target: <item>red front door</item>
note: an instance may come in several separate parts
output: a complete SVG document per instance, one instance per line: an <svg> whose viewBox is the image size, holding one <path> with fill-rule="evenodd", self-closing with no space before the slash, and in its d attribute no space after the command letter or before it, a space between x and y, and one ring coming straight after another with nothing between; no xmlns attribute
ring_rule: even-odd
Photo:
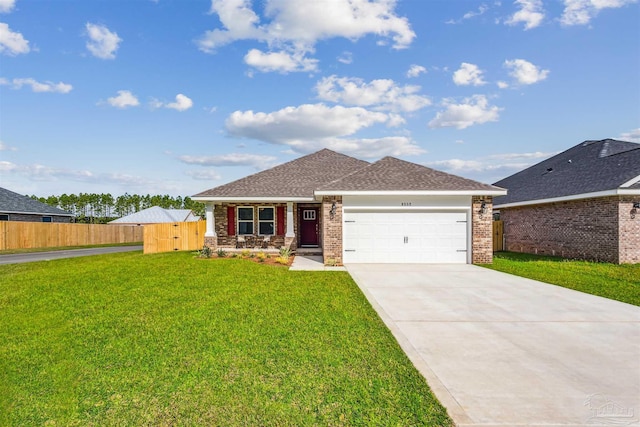
<svg viewBox="0 0 640 427"><path fill-rule="evenodd" d="M318 227L319 223L318 218L318 208L301 208L300 213L300 225L301 223L300 232L300 242L301 246L318 246Z"/></svg>

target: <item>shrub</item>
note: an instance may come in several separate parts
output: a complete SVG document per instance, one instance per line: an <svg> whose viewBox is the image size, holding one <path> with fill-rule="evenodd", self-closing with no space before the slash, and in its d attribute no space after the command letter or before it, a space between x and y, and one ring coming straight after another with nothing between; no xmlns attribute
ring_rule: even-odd
<svg viewBox="0 0 640 427"><path fill-rule="evenodd" d="M279 251L280 257L289 259L288 258L291 256L291 249L287 247L281 247Z"/></svg>
<svg viewBox="0 0 640 427"><path fill-rule="evenodd" d="M259 262L264 262L267 257L267 256L264 252L260 252L257 254L257 258Z"/></svg>
<svg viewBox="0 0 640 427"><path fill-rule="evenodd" d="M245 258L250 256L250 250L246 249L245 249L241 251L241 255L244 259Z"/></svg>
<svg viewBox="0 0 640 427"><path fill-rule="evenodd" d="M217 256L220 258L222 258L226 256L227 255L226 251L222 249L218 249L217 252Z"/></svg>
<svg viewBox="0 0 640 427"><path fill-rule="evenodd" d="M204 245L202 249L199 251L198 252L198 256L202 258L211 258L212 254L211 248L205 245Z"/></svg>
<svg viewBox="0 0 640 427"><path fill-rule="evenodd" d="M284 265L288 265L289 263L289 258L287 257L278 256L275 260L276 262Z"/></svg>

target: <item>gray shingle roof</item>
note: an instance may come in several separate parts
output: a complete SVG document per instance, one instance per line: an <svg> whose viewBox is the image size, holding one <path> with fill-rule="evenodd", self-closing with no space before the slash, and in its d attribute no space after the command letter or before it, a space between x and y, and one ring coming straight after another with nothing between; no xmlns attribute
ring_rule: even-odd
<svg viewBox="0 0 640 427"><path fill-rule="evenodd" d="M494 205L507 204L528 201L561 197L596 192L618 189L623 184L640 175L640 144L610 139L598 141L585 141L559 154L493 184L508 189L508 195L494 198ZM636 189L640 188L637 183L628 188Z"/></svg>
<svg viewBox="0 0 640 427"><path fill-rule="evenodd" d="M417 164L390 157L386 157L347 176L318 188L319 191L455 191L498 191L503 189L493 186L433 169Z"/></svg>
<svg viewBox="0 0 640 427"><path fill-rule="evenodd" d="M109 222L111 224L145 224L164 223L185 222L198 221L200 218L194 215L190 209L165 209L158 206L154 206Z"/></svg>
<svg viewBox="0 0 640 427"><path fill-rule="evenodd" d="M272 168L249 176L218 187L213 188L194 195L193 197L304 197L313 198L315 190L320 186L348 174L369 164L370 163L326 149L319 151Z"/></svg>
<svg viewBox="0 0 640 427"><path fill-rule="evenodd" d="M5 213L19 213L38 214L64 216L73 216L71 213L35 200L25 196L0 187L0 212Z"/></svg>

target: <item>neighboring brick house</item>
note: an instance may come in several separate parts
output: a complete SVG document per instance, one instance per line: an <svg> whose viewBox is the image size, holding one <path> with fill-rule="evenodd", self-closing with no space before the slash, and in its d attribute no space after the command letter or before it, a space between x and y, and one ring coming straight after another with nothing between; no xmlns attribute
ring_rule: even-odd
<svg viewBox="0 0 640 427"><path fill-rule="evenodd" d="M207 227L204 243L213 248L262 247L268 246L297 248L314 247L323 252L325 264L362 263L492 263L492 196L507 194L506 190L390 157L371 163L325 149L281 165L195 195L193 200L205 203Z"/></svg>
<svg viewBox="0 0 640 427"><path fill-rule="evenodd" d="M505 250L616 263L640 263L640 144L629 142L607 139L599 141L586 141L531 167L495 183L495 185L508 189L508 195L495 197L494 206L504 224Z"/></svg>
<svg viewBox="0 0 640 427"><path fill-rule="evenodd" d="M73 214L63 210L46 204L3 188L0 188L0 221L17 221L40 222L49 222L70 223L73 218Z"/></svg>

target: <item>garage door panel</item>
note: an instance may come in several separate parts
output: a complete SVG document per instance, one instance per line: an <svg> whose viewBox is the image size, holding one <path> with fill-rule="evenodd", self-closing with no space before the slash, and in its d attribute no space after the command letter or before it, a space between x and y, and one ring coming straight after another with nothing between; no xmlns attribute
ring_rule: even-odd
<svg viewBox="0 0 640 427"><path fill-rule="evenodd" d="M346 211L344 227L344 263L370 262L379 263L467 263L467 213L463 211L453 212L352 212Z"/></svg>

